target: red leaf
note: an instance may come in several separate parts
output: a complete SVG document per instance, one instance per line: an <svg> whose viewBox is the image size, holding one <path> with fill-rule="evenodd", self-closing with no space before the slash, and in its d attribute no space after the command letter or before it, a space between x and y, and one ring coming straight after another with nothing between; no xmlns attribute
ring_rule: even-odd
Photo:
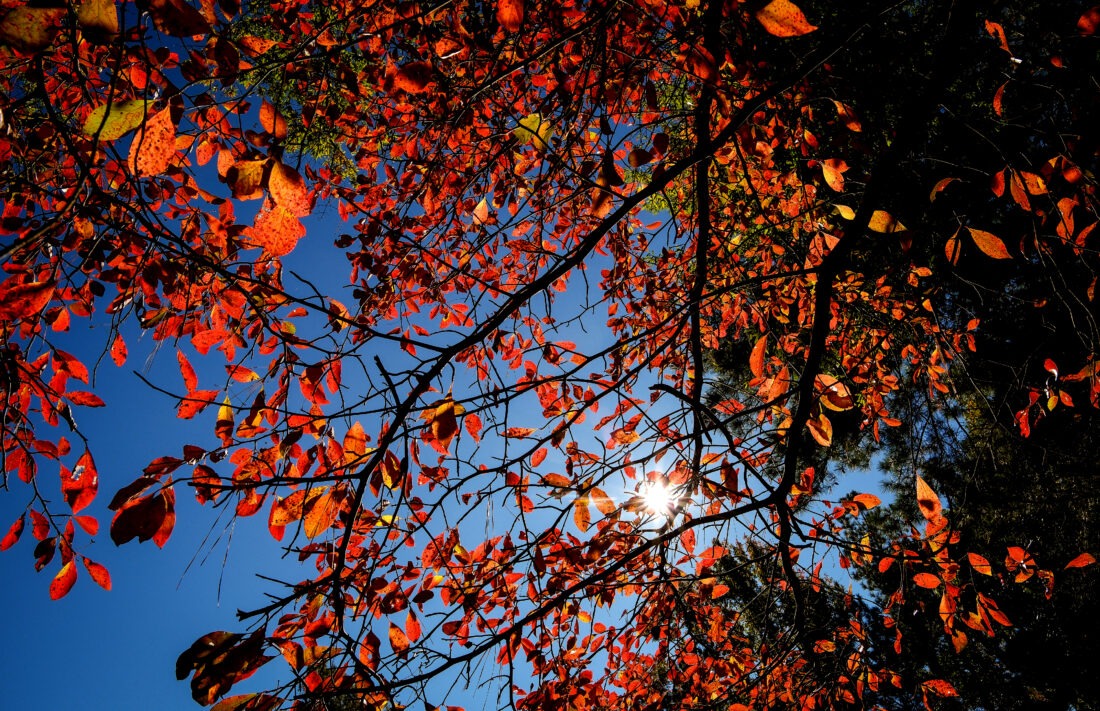
<svg viewBox="0 0 1100 711"><path fill-rule="evenodd" d="M219 391L215 390L198 390L190 393L180 401L177 411L177 417L181 419L190 419L200 412L208 406L214 403Z"/></svg>
<svg viewBox="0 0 1100 711"><path fill-rule="evenodd" d="M14 284L10 284L16 278L10 278L0 285L0 321L31 318L39 314L46 306L54 292L54 283L50 281L42 281Z"/></svg>
<svg viewBox="0 0 1100 711"><path fill-rule="evenodd" d="M483 425L481 419L475 413L465 414L464 421L465 428L472 438L476 443L480 443L480 435Z"/></svg>
<svg viewBox="0 0 1100 711"><path fill-rule="evenodd" d="M755 13L756 18L770 34L780 37L792 37L806 34L814 31L818 28L810 24L801 9L789 0L773 0Z"/></svg>
<svg viewBox="0 0 1100 711"><path fill-rule="evenodd" d="M65 394L66 399L79 406L94 407L103 407L105 404L101 398L93 393L82 391L70 391Z"/></svg>
<svg viewBox="0 0 1100 711"><path fill-rule="evenodd" d="M111 590L111 580L108 570L102 565L82 556L82 561L94 581L105 590Z"/></svg>
<svg viewBox="0 0 1100 711"><path fill-rule="evenodd" d="M139 177L157 175L165 171L176 154L175 142L176 138L176 127L168 107L149 116L145 124L138 132L131 145L128 161L131 171Z"/></svg>
<svg viewBox="0 0 1100 711"><path fill-rule="evenodd" d="M431 65L426 62L412 62L398 69L394 76L393 83L394 88L405 91L411 94L417 94L427 91L431 83L432 71Z"/></svg>
<svg viewBox="0 0 1100 711"><path fill-rule="evenodd" d="M85 451L71 472L67 467L61 466L61 489L66 500L74 514L87 507L95 497L98 490L98 473L90 453Z"/></svg>
<svg viewBox="0 0 1100 711"><path fill-rule="evenodd" d="M122 545L137 537L140 543L152 539L158 547L163 547L170 536L175 523L174 502L174 490L167 488L152 495L128 499L117 511L110 527L110 535L116 545Z"/></svg>
<svg viewBox="0 0 1100 711"><path fill-rule="evenodd" d="M177 350L176 352L180 370L185 386L187 393L191 393L196 390L198 381L196 373L194 369L185 355L181 350Z"/></svg>
<svg viewBox="0 0 1100 711"><path fill-rule="evenodd" d="M46 539L50 531L50 525L48 519L42 514L32 509L29 511L32 523L32 534L36 540L42 541Z"/></svg>
<svg viewBox="0 0 1100 711"><path fill-rule="evenodd" d="M123 337L119 334L115 338L112 344L110 352L111 357L116 366L120 367L125 364L128 355L128 351Z"/></svg>
<svg viewBox="0 0 1100 711"><path fill-rule="evenodd" d="M187 4L185 0L149 0L148 11L157 30L165 34L176 37L189 37L209 33L212 29L200 12Z"/></svg>
<svg viewBox="0 0 1100 711"><path fill-rule="evenodd" d="M765 335L758 339L751 352L749 362L750 370L753 376L757 378L761 377L763 374L765 352L767 340L767 336Z"/></svg>
<svg viewBox="0 0 1100 711"><path fill-rule="evenodd" d="M0 542L0 551L8 550L18 541L24 529L25 523L25 512L11 525L7 533Z"/></svg>
<svg viewBox="0 0 1100 711"><path fill-rule="evenodd" d="M497 4L496 17L499 24L508 32L518 32L523 24L524 14L524 0L498 0Z"/></svg>
<svg viewBox="0 0 1100 711"><path fill-rule="evenodd" d="M51 599L57 600L65 596L71 589L76 581L77 575L75 560L70 560L64 564L53 580L50 585L49 592Z"/></svg>
<svg viewBox="0 0 1100 711"><path fill-rule="evenodd" d="M1086 552L1079 555L1065 565L1065 569L1085 567L1094 564L1096 561L1094 556Z"/></svg>
<svg viewBox="0 0 1100 711"><path fill-rule="evenodd" d="M411 642L416 642L420 637L422 632L420 623L414 614L411 609L410 609L407 615L405 630L408 638Z"/></svg>

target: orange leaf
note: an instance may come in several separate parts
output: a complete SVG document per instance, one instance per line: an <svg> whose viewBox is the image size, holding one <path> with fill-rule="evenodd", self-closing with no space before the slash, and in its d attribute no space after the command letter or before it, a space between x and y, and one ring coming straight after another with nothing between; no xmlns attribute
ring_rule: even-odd
<svg viewBox="0 0 1100 711"><path fill-rule="evenodd" d="M800 8L788 0L773 0L755 13L756 18L770 34L780 37L792 37L806 34L814 31L818 28L810 24Z"/></svg>
<svg viewBox="0 0 1100 711"><path fill-rule="evenodd" d="M868 224L868 228L874 232L885 233L890 233L904 231L906 228L888 212L881 210L875 210Z"/></svg>
<svg viewBox="0 0 1100 711"><path fill-rule="evenodd" d="M590 525L591 518L589 508L589 501L587 497L578 497L574 502L574 521L578 529L583 533L587 531Z"/></svg>
<svg viewBox="0 0 1100 711"><path fill-rule="evenodd" d="M70 591L76 581L77 575L75 560L70 560L64 564L51 583L49 590L50 598L56 600L62 598Z"/></svg>
<svg viewBox="0 0 1100 711"><path fill-rule="evenodd" d="M78 9L77 18L78 25L89 40L101 44L107 44L113 41L119 32L118 14L114 0L83 0Z"/></svg>
<svg viewBox="0 0 1100 711"><path fill-rule="evenodd" d="M990 233L972 228L967 228L979 249L988 256L995 259L1011 259L1011 255L1008 251L1001 239Z"/></svg>
<svg viewBox="0 0 1100 711"><path fill-rule="evenodd" d="M765 334L757 342L754 346L751 352L749 362L750 370L753 376L757 378L763 376L764 359L767 337Z"/></svg>
<svg viewBox="0 0 1100 711"><path fill-rule="evenodd" d="M82 561L93 580L105 590L111 590L111 581L109 573L106 567L89 559L86 557L82 557Z"/></svg>
<svg viewBox="0 0 1100 711"><path fill-rule="evenodd" d="M844 179L842 173L850 169L845 161L838 159L829 159L822 162L822 168L825 181L831 189L837 192L843 192L844 188Z"/></svg>
<svg viewBox="0 0 1100 711"><path fill-rule="evenodd" d="M611 516L618 508L613 500L601 489L597 487L593 487L590 491L589 496L592 502L600 512L606 516Z"/></svg>
<svg viewBox="0 0 1100 711"><path fill-rule="evenodd" d="M431 433L443 452L448 452L452 440L458 430L457 415L464 413L464 408L456 404L451 397L446 397L428 416L431 427Z"/></svg>
<svg viewBox="0 0 1100 711"><path fill-rule="evenodd" d="M365 455L366 451L367 436L360 422L356 421L348 431L343 439L344 458L346 463L353 463L360 459Z"/></svg>
<svg viewBox="0 0 1100 711"><path fill-rule="evenodd" d="M548 453L547 447L539 447L531 456L531 460L530 460L532 468L538 467L545 459Z"/></svg>
<svg viewBox="0 0 1100 711"><path fill-rule="evenodd" d="M1096 562L1094 556L1086 552L1079 555L1065 565L1065 569L1085 567Z"/></svg>
<svg viewBox="0 0 1100 711"><path fill-rule="evenodd" d="M508 32L518 32L522 25L525 11L524 0L498 0L497 4L496 17L499 24Z"/></svg>
<svg viewBox="0 0 1100 711"><path fill-rule="evenodd" d="M922 514L927 520L932 521L940 519L942 515L942 505L939 498L922 477L918 476L916 478L917 502Z"/></svg>
<svg viewBox="0 0 1100 711"><path fill-rule="evenodd" d="M176 154L175 140L176 136L176 127L168 107L149 116L134 138L130 148L128 163L132 172L139 177L157 175L165 171Z"/></svg>
<svg viewBox="0 0 1100 711"><path fill-rule="evenodd" d="M968 553L968 561L975 572L989 576L993 575L991 565L987 559L975 553Z"/></svg>
<svg viewBox="0 0 1100 711"><path fill-rule="evenodd" d="M389 638L391 646L396 654L400 657L404 656L410 646L410 641L405 632L392 622L389 622Z"/></svg>
<svg viewBox="0 0 1100 711"><path fill-rule="evenodd" d="M412 642L416 642L420 637L422 632L420 623L414 614L411 609L407 612L406 627L406 632L408 639Z"/></svg>
<svg viewBox="0 0 1100 711"><path fill-rule="evenodd" d="M863 509L868 510L876 507L881 504L881 499L873 494L861 493L853 497L851 500L860 505Z"/></svg>
<svg viewBox="0 0 1100 711"><path fill-rule="evenodd" d="M961 243L957 236L957 231L956 234L949 238L945 245L945 256L952 265L956 265L958 262L961 249Z"/></svg>
<svg viewBox="0 0 1100 711"><path fill-rule="evenodd" d="M263 196L262 186L264 175L264 170L267 160L243 160L235 163L226 171L225 179L231 190L234 198L244 200L259 198Z"/></svg>
<svg viewBox="0 0 1100 711"><path fill-rule="evenodd" d="M325 487L311 493L304 505L303 530L308 538L313 539L332 526L336 520L339 509L339 503L335 500L332 489Z"/></svg>
<svg viewBox="0 0 1100 711"><path fill-rule="evenodd" d="M833 432L831 422L824 414L820 414L816 418L812 418L807 421L807 426L816 442L823 447L827 447L831 444L832 432Z"/></svg>
<svg viewBox="0 0 1100 711"><path fill-rule="evenodd" d="M253 226L245 231L255 244L263 249L265 255L272 258L282 257L294 250L298 242L305 234L305 229L301 222L290 212L282 206L273 204L268 200L263 210L256 215Z"/></svg>
<svg viewBox="0 0 1100 711"><path fill-rule="evenodd" d="M287 134L287 124L285 119L277 109L270 103L263 99L259 113L260 122L265 131L270 134L277 140L281 140L285 138Z"/></svg>
<svg viewBox="0 0 1100 711"><path fill-rule="evenodd" d="M848 129L854 132L862 132L862 125L855 113L848 105L838 101L832 100L838 112L838 117L843 121Z"/></svg>
<svg viewBox="0 0 1100 711"><path fill-rule="evenodd" d="M940 578L935 575L930 573L922 572L913 576L913 582L922 588L931 589L937 588L941 582Z"/></svg>
<svg viewBox="0 0 1100 711"><path fill-rule="evenodd" d="M276 162L272 165L268 180L268 188L273 202L277 205L282 207L296 217L302 217L310 214L311 210L307 187L301 175L293 168L281 162Z"/></svg>
<svg viewBox="0 0 1100 711"><path fill-rule="evenodd" d="M559 488L567 488L572 485L572 481L566 476L556 473L551 473L542 477L543 484Z"/></svg>
<svg viewBox="0 0 1100 711"><path fill-rule="evenodd" d="M957 697L958 693L951 684L943 680L936 679L923 682L921 685L923 689L941 697Z"/></svg>
<svg viewBox="0 0 1100 711"><path fill-rule="evenodd" d="M934 202L940 193L950 184L957 181L959 178L951 177L941 179L937 182L930 193L929 200Z"/></svg>

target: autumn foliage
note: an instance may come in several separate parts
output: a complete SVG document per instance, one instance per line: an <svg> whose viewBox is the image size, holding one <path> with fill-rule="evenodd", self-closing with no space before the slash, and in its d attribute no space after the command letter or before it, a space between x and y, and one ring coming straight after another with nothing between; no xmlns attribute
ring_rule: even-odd
<svg viewBox="0 0 1100 711"><path fill-rule="evenodd" d="M354 695L368 704L448 704L433 685L488 660L506 670L499 703L522 709L851 708L908 692L930 707L958 693L945 678L904 679L891 665L907 648L895 609L916 598L957 650L1012 626L996 599L1005 586L1038 586L1048 598L1062 575L1092 575L1093 551L1051 560L1022 540L1002 550L970 550L935 482L910 471L911 532L882 544L849 531L881 498L838 483L829 462L842 445L866 447L922 422L897 405L901 393L921 392L931 419L978 401L1009 409L1013 436L1026 438L1053 416L1089 417L1100 405L1096 286L1096 135L1089 103L1098 9L1059 2L1041 39L1028 18L991 3L924 3L856 10L843 3L715 0L457 0L453 2L168 0L5 3L0 7L0 164L2 468L12 496L27 500L0 547L29 550L59 599L84 577L111 588L91 541L103 525L116 545L171 540L179 495L267 522L275 551L288 545L303 563L302 575L241 614L241 630L209 632L178 658L196 701L219 709L309 708L314 699ZM143 331L175 353L180 379L150 384L151 402L208 427L205 442L167 449L137 477L96 469L96 446L77 425L112 396L94 389L94 368L127 365L131 339ZM719 570L744 540L779 572L765 585L791 600L789 624L764 641L747 634ZM834 569L901 570L897 592L872 620L855 616L827 629L809 622L805 602ZM1000 347L986 300L1001 292L1069 337L1042 340L992 385L974 376ZM266 664L288 664L300 686L249 694L234 688ZM110 336L73 355L54 343L92 323ZM85 511L103 491L114 517L102 522ZM893 636L893 650L866 643L869 624ZM731 354L724 386L715 388L714 353ZM886 72L907 71L915 85L888 86Z"/></svg>

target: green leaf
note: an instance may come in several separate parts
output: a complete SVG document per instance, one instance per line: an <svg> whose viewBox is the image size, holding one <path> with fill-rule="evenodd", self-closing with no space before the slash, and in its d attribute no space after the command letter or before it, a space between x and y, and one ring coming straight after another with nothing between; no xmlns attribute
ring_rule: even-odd
<svg viewBox="0 0 1100 711"><path fill-rule="evenodd" d="M98 133L99 138L106 141L115 140L121 137L140 126L148 114L147 109L153 102L145 100L129 100L113 103L100 105L90 113L83 126L84 135L94 136Z"/></svg>

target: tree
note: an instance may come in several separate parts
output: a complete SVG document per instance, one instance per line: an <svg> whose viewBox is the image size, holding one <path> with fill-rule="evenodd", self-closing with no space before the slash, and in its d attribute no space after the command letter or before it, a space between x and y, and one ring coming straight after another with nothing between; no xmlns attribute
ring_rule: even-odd
<svg viewBox="0 0 1100 711"><path fill-rule="evenodd" d="M491 659L501 666L499 703L525 709L598 706L622 708L850 707L900 685L927 704L959 693L929 668L912 673L867 637L870 624L901 629L889 612L822 602L823 564L839 551L844 564L906 571L901 584L937 592L933 618L957 647L965 626L1004 635L998 599L968 582L994 553L967 548L925 476L907 478L916 527L905 541L851 540L848 533L879 498L865 491L834 500L822 484L844 474L830 463L858 442L936 423L974 400L959 386L972 353L997 354L997 311L985 292L1054 304L1050 323L1091 318L1096 269L1095 136L1088 121L1097 11L1067 3L1037 19L1037 8L959 1L845 5L772 2L320 2L118 4L88 0L78 6L5 5L0 22L6 279L0 283L4 387L3 467L30 502L1 545L15 546L29 517L38 570L50 568L53 597L66 595L83 568L104 587L110 579L86 548L99 522L81 513L99 493L93 443L82 438L73 409L98 406L87 354L69 354L53 342L80 317L113 326L104 351L123 366L131 327L175 348L183 385L163 383L181 419L206 418L211 440L159 458L112 496L111 540L163 543L172 535L178 491L243 517L266 513L273 538L315 567L241 616L242 631L204 634L176 663L198 702L220 709L279 707L294 688L220 698L273 659L287 663L307 689L295 709L350 695L367 707L437 701L437 683ZM1054 411L1097 408L1096 332L1080 328L1073 347L988 374L1025 437ZM759 589L773 599L742 637L745 611L719 577L748 557L768 573ZM1011 585L1032 585L1093 560L1070 544L1047 559L1009 559ZM310 215L323 204L354 225L332 240L351 277L338 291ZM722 357L743 367L712 387L707 375ZM929 393L923 409L906 407L910 381ZM61 502L44 485L46 467L61 470ZM191 362L224 361L224 376Z"/></svg>

